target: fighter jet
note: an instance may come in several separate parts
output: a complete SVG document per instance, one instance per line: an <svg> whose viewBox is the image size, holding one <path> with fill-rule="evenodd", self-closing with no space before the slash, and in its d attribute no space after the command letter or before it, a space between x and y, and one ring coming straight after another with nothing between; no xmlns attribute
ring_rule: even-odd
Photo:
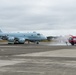
<svg viewBox="0 0 76 75"><path fill-rule="evenodd" d="M20 32L16 33L8 33L2 32L0 29L0 38L3 40L7 40L9 45L10 44L12 43L15 44L24 44L27 40L29 44L29 42L35 42L33 43L39 44L40 41L48 39L45 37L45 36L39 33L34 32L30 33L18 33Z"/></svg>

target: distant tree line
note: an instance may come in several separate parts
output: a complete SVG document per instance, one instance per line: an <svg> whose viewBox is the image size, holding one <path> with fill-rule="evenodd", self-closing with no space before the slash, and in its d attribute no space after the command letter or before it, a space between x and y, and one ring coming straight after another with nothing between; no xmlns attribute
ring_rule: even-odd
<svg viewBox="0 0 76 75"><path fill-rule="evenodd" d="M56 36L49 36L48 35L47 40L50 41L53 39L59 38Z"/></svg>

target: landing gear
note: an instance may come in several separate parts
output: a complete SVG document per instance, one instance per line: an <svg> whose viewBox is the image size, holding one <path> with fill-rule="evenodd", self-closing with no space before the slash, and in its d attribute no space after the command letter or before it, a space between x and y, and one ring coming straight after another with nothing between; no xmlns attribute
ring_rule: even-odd
<svg viewBox="0 0 76 75"><path fill-rule="evenodd" d="M39 41L34 42L37 44L39 44Z"/></svg>
<svg viewBox="0 0 76 75"><path fill-rule="evenodd" d="M14 38L14 44L24 44L25 42L26 41L20 40L16 38L15 40Z"/></svg>

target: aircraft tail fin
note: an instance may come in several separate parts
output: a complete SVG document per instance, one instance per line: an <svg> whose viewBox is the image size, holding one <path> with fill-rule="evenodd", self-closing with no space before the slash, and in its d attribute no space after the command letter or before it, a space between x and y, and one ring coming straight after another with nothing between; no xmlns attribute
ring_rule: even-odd
<svg viewBox="0 0 76 75"><path fill-rule="evenodd" d="M1 29L0 28L0 33L2 33Z"/></svg>

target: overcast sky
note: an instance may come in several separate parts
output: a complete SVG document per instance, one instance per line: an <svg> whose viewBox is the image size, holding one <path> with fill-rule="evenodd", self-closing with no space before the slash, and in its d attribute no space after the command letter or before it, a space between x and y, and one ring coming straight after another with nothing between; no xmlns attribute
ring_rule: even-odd
<svg viewBox="0 0 76 75"><path fill-rule="evenodd" d="M30 30L55 30L74 29L75 31L76 27L76 0L0 0L0 29L7 31L17 31L21 30L19 31Z"/></svg>

